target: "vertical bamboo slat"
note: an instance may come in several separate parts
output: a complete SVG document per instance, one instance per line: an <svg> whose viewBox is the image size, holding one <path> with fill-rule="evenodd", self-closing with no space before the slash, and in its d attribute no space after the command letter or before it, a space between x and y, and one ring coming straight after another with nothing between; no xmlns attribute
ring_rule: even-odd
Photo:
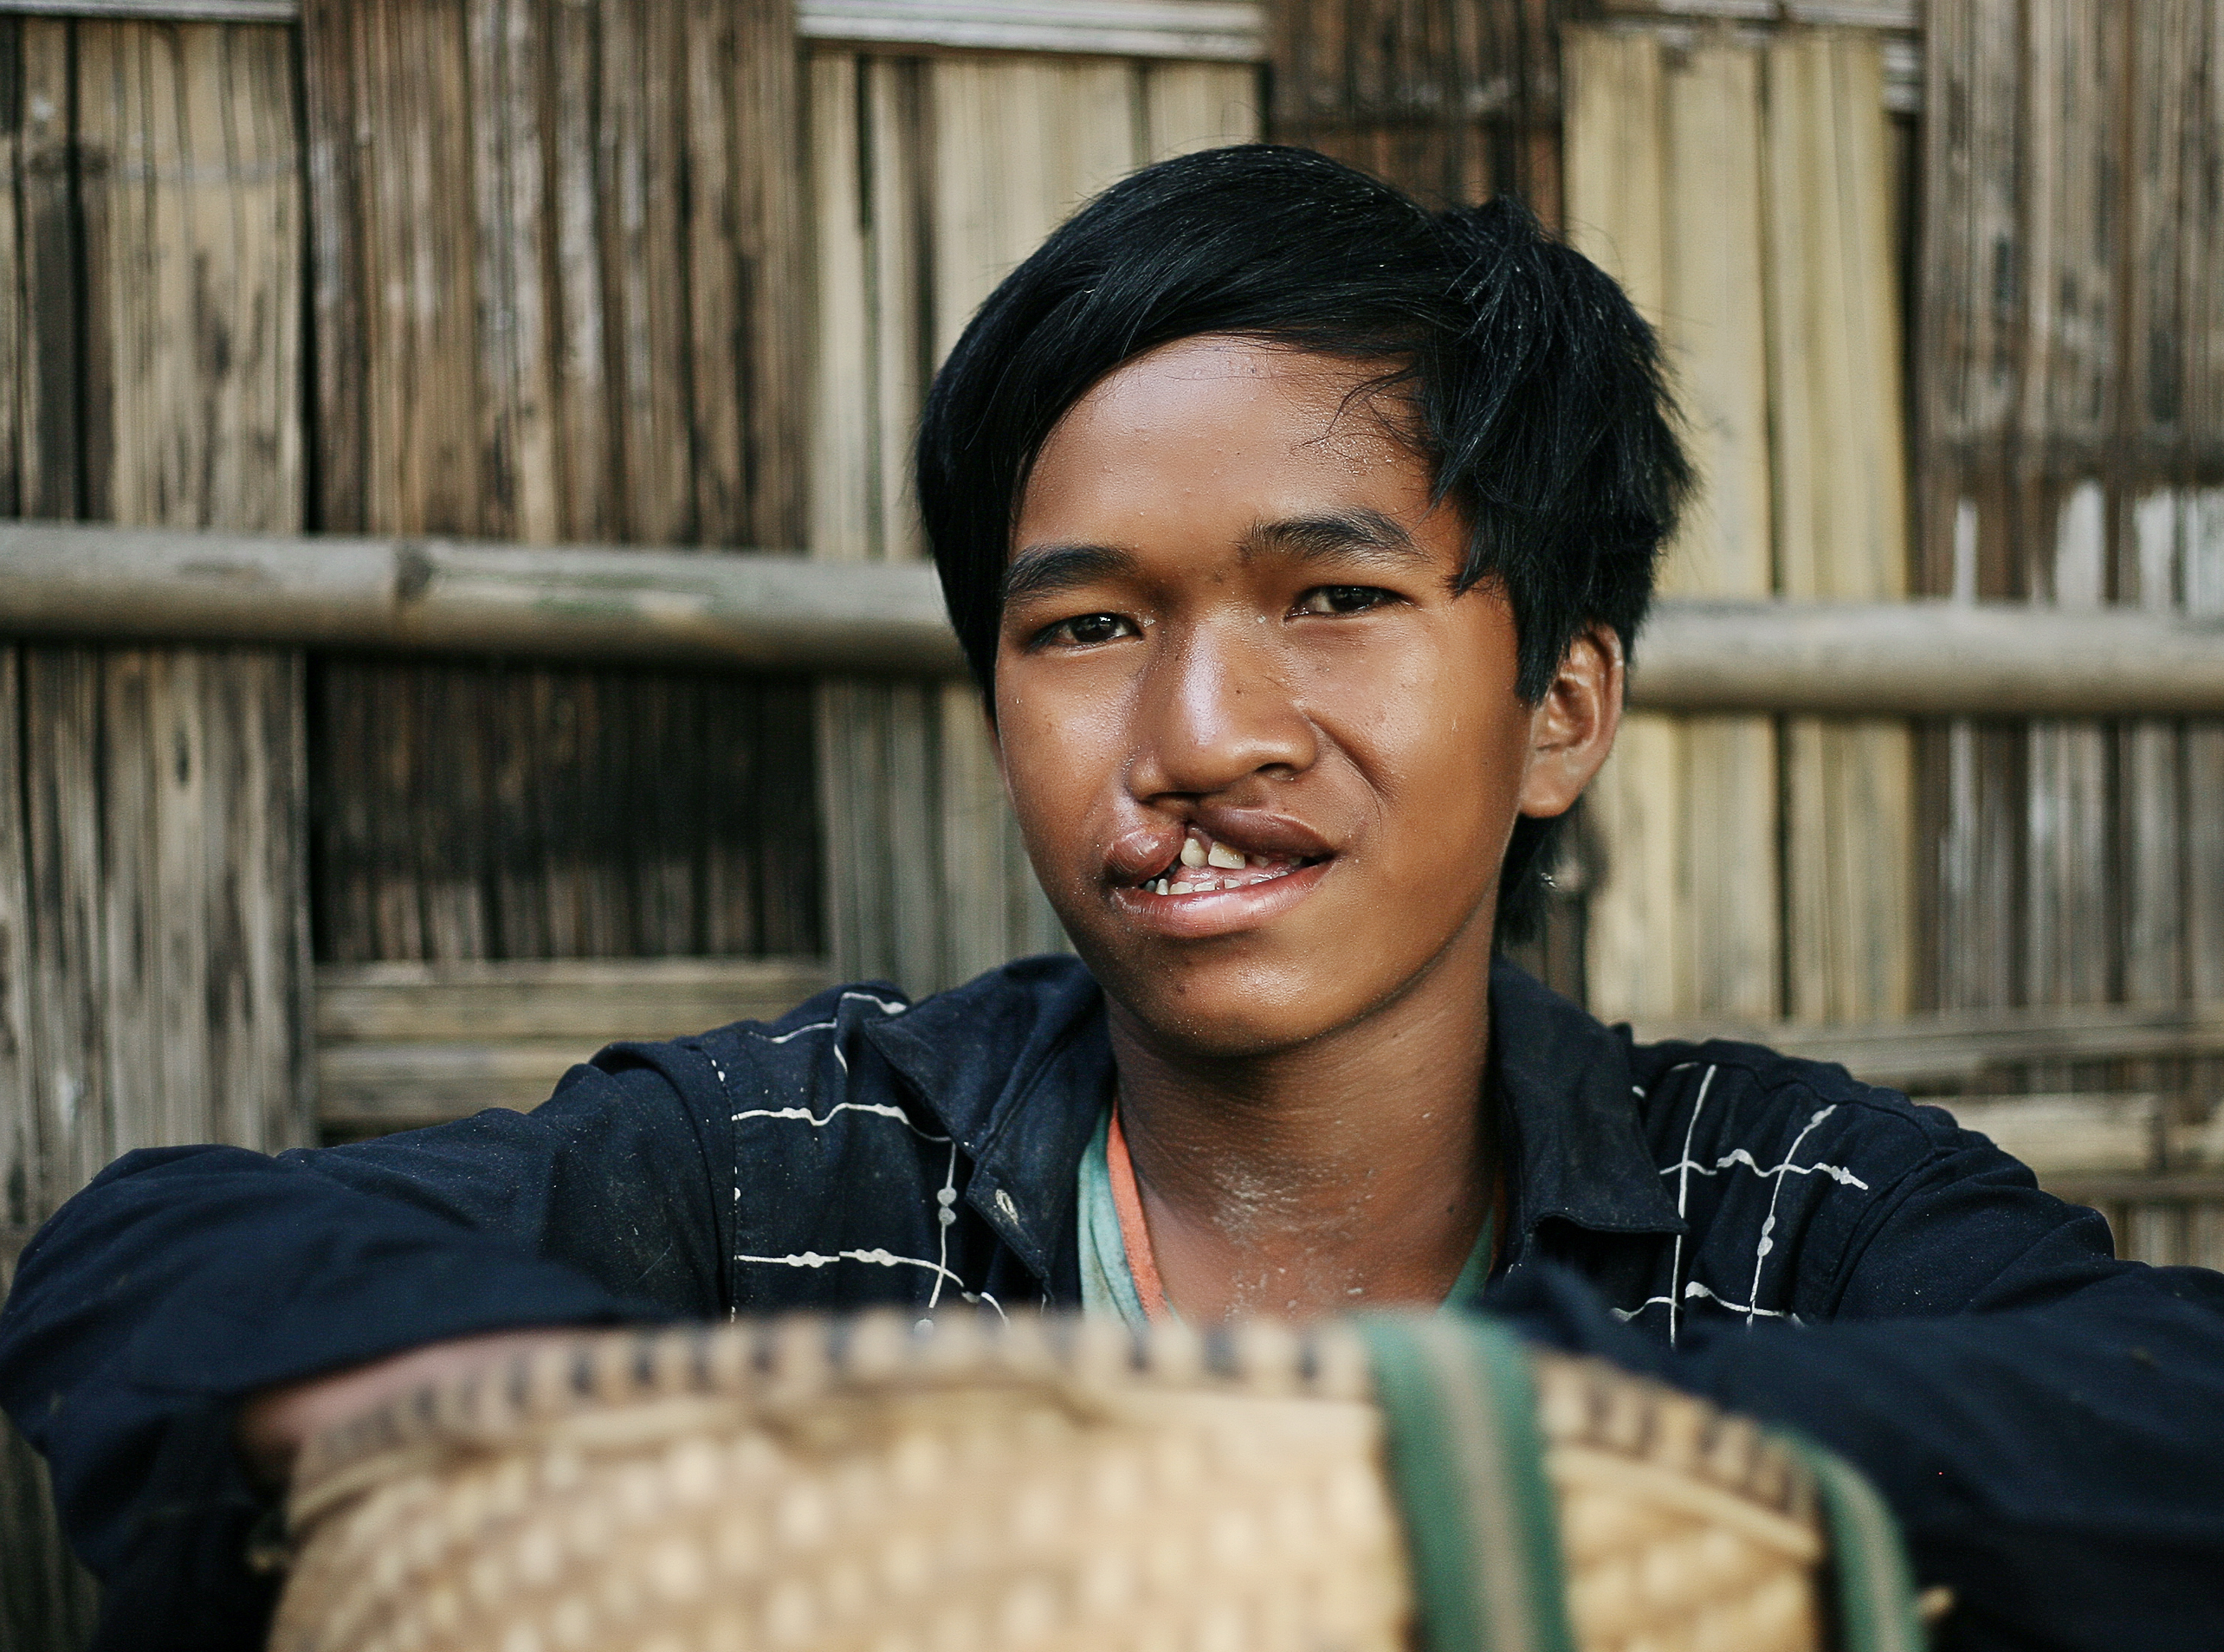
<svg viewBox="0 0 2224 1652"><path fill-rule="evenodd" d="M1786 597L1878 601L1904 597L1908 586L1900 355L1890 216L1890 155L1879 55L1872 40L1849 32L1810 31L1778 37L1768 47L1768 295L1778 588ZM1876 1021L1906 1013L1912 1002L1913 752L1908 726L1894 720L1788 719L1785 724L1786 1013L1810 1021Z"/></svg>
<svg viewBox="0 0 2224 1652"><path fill-rule="evenodd" d="M2170 50L2206 68L2206 104L2188 111L2182 133L2182 333L2178 344L2185 377L2182 394L2186 479L2191 484L2182 495L2182 591L2185 607L2205 614L2224 614L2224 193L2212 184L2224 171L2224 23L2213 7L2195 8ZM2224 725L2194 723L2186 732L2185 760L2188 985L2192 997L2208 1002L2224 1000ZM2213 1263L2224 1267L2224 1212L2212 1211Z"/></svg>
<svg viewBox="0 0 2224 1652"><path fill-rule="evenodd" d="M1943 0L1926 13L1924 79L1931 107L1956 111L1956 119L1925 120L1918 389L1924 589L1960 601L2022 595L2023 572L2012 552L2016 538L2014 491L2007 478L2019 368L2020 273L2016 244L2018 157L2021 132L2017 22L2012 8ZM1927 994L1943 1009L2004 1007L2020 1001L2025 742L2015 726L1957 720L1928 730L1927 842Z"/></svg>
<svg viewBox="0 0 2224 1652"><path fill-rule="evenodd" d="M10 651L10 698L23 739L10 755L10 1003L21 1011L20 1072L5 1100L20 1183L10 1191L10 1243L114 1155L132 1147L214 1139L270 1149L308 1138L301 667L298 655L257 649L43 648ZM10 505L34 513L171 526L292 531L301 526L301 210L292 42L284 29L171 23L10 21L1 71L21 125L13 135L18 278L0 289L15 377L3 388L25 416L10 446ZM7 1643L41 1648L77 1644L86 1630L90 1592L55 1545L39 1474L11 1441L0 1534Z"/></svg>
<svg viewBox="0 0 2224 1652"><path fill-rule="evenodd" d="M2033 11L2026 27L2026 241L2030 276L2026 294L2027 364L2021 387L2024 520L2035 562L2028 575L2034 598L2066 608L2095 608L2109 597L2110 503L2102 478L2118 410L2117 271L2110 220L2122 203L2114 108L2122 37L2102 5L2082 0ZM2030 727L2024 974L2033 1003L2090 1003L2109 999L2117 974L2109 739L2099 726L2037 720Z"/></svg>
<svg viewBox="0 0 2224 1652"><path fill-rule="evenodd" d="M74 104L72 26L56 20L27 19L10 23L20 42L18 225L22 281L16 332L22 341L18 436L18 507L28 516L66 520L81 515L83 503L80 411L81 374L78 326L83 250L73 213L74 162L68 114Z"/></svg>
<svg viewBox="0 0 2224 1652"><path fill-rule="evenodd" d="M0 110L0 177L9 187L0 189L0 294L6 296L0 302L0 514L14 515L22 509L23 441L20 420L26 403L23 390L27 368L26 347L31 326L21 300L25 288L22 256L25 245L22 231L23 120L19 101L13 110ZM23 24L19 18L0 19L0 82L12 100L19 100L24 83Z"/></svg>
<svg viewBox="0 0 2224 1652"><path fill-rule="evenodd" d="M2176 470L2176 364L2165 342L2178 335L2176 240L2182 210L2176 157L2188 112L2185 64L2170 61L2171 4L2143 8L2134 25L2128 65L2135 82L2154 88L2151 97L2135 100L2130 112L2128 187L2131 244L2151 250L2135 261L2123 291L2123 336L2131 343L2124 361L2131 381L2123 403L2130 452L2167 473ZM2168 722L2142 722L2117 730L2116 755L2122 791L2117 829L2121 842L2123 993L2128 1001L2170 1001L2182 994L2183 974L2179 730ZM2116 570L2121 599L2145 608L2170 608L2177 602L2180 503L2174 488L2138 488L2135 482L2122 513ZM2156 347L2140 350L2143 337Z"/></svg>
<svg viewBox="0 0 2224 1652"><path fill-rule="evenodd" d="M1760 63L1750 48L1723 41L1670 56L1652 35L1569 29L1562 52L1568 94L1567 190L1570 237L1616 276L1662 332L1703 487L1687 523L1664 556L1660 589L1675 594L1766 595L1772 580L1768 380L1759 294L1762 285ZM1677 719L1638 714L1626 720L1617 750L1587 799L1606 864L1591 897L1587 957L1592 1005L1604 1014L1666 1016L1707 1010L1762 1019L1777 1013L1781 968L1775 732L1767 718Z"/></svg>
<svg viewBox="0 0 2224 1652"><path fill-rule="evenodd" d="M10 1285L15 1257L56 1194L55 1141L47 1125L47 1088L36 1016L43 983L36 945L27 821L19 806L0 807L0 1197L4 1197L4 1224L0 1224L0 1293ZM45 1466L10 1423L0 1420L0 1643L33 1652L63 1652L89 1639L97 1603L93 1580L72 1559L61 1539ZM16 800L27 796L23 649L0 649L0 797ZM15 35L15 25L0 26L0 40Z"/></svg>

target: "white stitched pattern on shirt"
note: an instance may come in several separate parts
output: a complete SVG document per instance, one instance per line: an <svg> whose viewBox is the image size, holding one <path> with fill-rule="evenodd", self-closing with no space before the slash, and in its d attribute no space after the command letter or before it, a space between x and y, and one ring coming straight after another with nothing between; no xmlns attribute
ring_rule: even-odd
<svg viewBox="0 0 2224 1652"><path fill-rule="evenodd" d="M1806 1137L1837 1110L1835 1103L1817 1110L1795 1138L1782 1163L1776 1167L1768 1213L1762 1223L1756 1247L1752 1282L1749 1291L1749 1302L1743 1309L1749 1326L1755 1316L1770 1313L1754 1306L1759 1300L1759 1287L1767 1255L1773 1250L1777 1208L1784 1184L1784 1175L1793 1168L1798 1150Z"/></svg>
<svg viewBox="0 0 2224 1652"><path fill-rule="evenodd" d="M752 1264L818 1269L843 1261L889 1268L908 1267L929 1270L957 1289L962 1299L971 1304L985 1301L1004 1318L1004 1311L991 1293L967 1291L960 1277L940 1263L919 1258L899 1255L882 1248L866 1249L844 1249L831 1255L809 1251L781 1255L737 1255L734 1259L737 1264Z"/></svg>
<svg viewBox="0 0 2224 1652"><path fill-rule="evenodd" d="M837 1020L831 1018L801 1025L778 1035L764 1033L750 1029L752 1035L773 1044L783 1044L805 1033L833 1029L837 1023ZM837 1003L856 1000L872 1003L892 1017L907 1012L909 1006L902 1001L886 1000L871 994L854 991L844 991Z"/></svg>
<svg viewBox="0 0 2224 1652"><path fill-rule="evenodd" d="M1797 1316L1781 1310L1761 1307L1750 1303L1739 1303L1715 1291L1695 1279L1686 1282L1682 1294L1687 1298L1697 1297L1713 1300L1731 1313L1743 1315L1749 1323L1755 1317L1786 1318L1796 1320Z"/></svg>
<svg viewBox="0 0 2224 1652"><path fill-rule="evenodd" d="M1681 1277L1684 1234L1677 1234L1671 1257L1671 1291L1668 1300L1670 1313L1669 1338L1671 1348L1677 1345L1680 1327L1678 1300L1673 1294L1676 1281ZM1686 1128L1683 1151L1684 1162L1689 1165L1691 1143L1698 1118L1718 1068L1710 1065L1702 1081ZM1687 1216L1688 1175L1679 1178L1677 1208L1679 1219Z"/></svg>
<svg viewBox="0 0 2224 1652"><path fill-rule="evenodd" d="M1711 1165L1690 1158L1687 1144L1686 1155L1680 1162L1661 1168L1661 1175L1693 1171L1709 1177L1740 1164L1764 1179L1788 1174L1800 1175L1821 1174L1847 1186L1868 1191L1868 1184L1848 1168L1823 1161L1802 1165L1788 1159L1774 1166L1762 1168L1745 1147L1736 1148L1716 1158Z"/></svg>
<svg viewBox="0 0 2224 1652"><path fill-rule="evenodd" d="M750 1029L751 1035L772 1044L784 1044L806 1033L835 1029L838 1024L838 1019L830 1018L798 1026L780 1034L768 1034ZM871 993L846 991L840 994L837 1003L856 1000L873 1004L892 1017L906 1013L910 1006L902 1001L883 999ZM845 1075L849 1071L845 1051L838 1040L832 1047L832 1054Z"/></svg>
<svg viewBox="0 0 2224 1652"><path fill-rule="evenodd" d="M814 1128L824 1128L839 1113L854 1112L896 1120L927 1141L938 1144L949 1142L950 1137L933 1133L917 1126L902 1109L891 1104L841 1102L834 1104L825 1114L815 1114L805 1107L747 1109L732 1114L730 1121L737 1123L748 1120L760 1119L806 1123Z"/></svg>
<svg viewBox="0 0 2224 1652"><path fill-rule="evenodd" d="M945 1279L956 1277L947 1270L949 1234L957 1219L954 1207L957 1197L954 1185L958 1153L956 1145L952 1142L944 1184L937 1192L936 1214L938 1238L937 1280L926 1310L930 1315L938 1304Z"/></svg>

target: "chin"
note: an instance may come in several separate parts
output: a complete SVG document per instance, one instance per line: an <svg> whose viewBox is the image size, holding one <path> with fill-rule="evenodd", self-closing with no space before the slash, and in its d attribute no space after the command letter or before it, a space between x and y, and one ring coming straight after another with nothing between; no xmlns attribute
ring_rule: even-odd
<svg viewBox="0 0 2224 1652"><path fill-rule="evenodd" d="M1381 1002L1398 994L1393 983L1372 997L1354 995L1348 978L1334 983L1320 979L1317 970L1264 970L1238 965L1218 967L1199 961L1185 968L1153 969L1141 963L1083 957L1110 998L1156 1043L1196 1057L1216 1060L1257 1059L1273 1055L1329 1035L1364 1017Z"/></svg>

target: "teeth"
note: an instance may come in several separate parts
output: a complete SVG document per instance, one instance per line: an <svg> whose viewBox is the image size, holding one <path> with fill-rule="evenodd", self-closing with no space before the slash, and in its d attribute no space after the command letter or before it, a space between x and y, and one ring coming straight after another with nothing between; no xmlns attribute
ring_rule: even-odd
<svg viewBox="0 0 2224 1652"><path fill-rule="evenodd" d="M1178 881L1172 883L1169 893L1176 895L1186 894L1199 892L1202 886L1185 881Z"/></svg>
<svg viewBox="0 0 2224 1652"><path fill-rule="evenodd" d="M1212 867L1225 869L1242 869L1245 864L1245 857L1242 853L1215 842L1211 844L1206 855L1206 863Z"/></svg>
<svg viewBox="0 0 2224 1652"><path fill-rule="evenodd" d="M1185 837L1180 851L1180 862L1184 867L1197 868L1207 865L1208 855L1206 845L1193 835Z"/></svg>

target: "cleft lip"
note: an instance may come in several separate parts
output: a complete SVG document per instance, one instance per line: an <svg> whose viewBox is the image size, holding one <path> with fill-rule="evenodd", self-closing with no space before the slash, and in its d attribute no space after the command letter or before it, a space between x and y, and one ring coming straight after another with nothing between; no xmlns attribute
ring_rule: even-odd
<svg viewBox="0 0 2224 1652"><path fill-rule="evenodd" d="M1305 864L1331 858L1336 851L1321 833L1295 816L1264 810L1206 805L1198 810L1193 823L1212 839L1245 855ZM1180 842L1174 845L1178 859Z"/></svg>
<svg viewBox="0 0 2224 1652"><path fill-rule="evenodd" d="M1161 817L1135 823L1117 836L1106 852L1107 882L1114 887L1139 888L1182 873L1181 849L1193 828L1211 840L1250 857L1306 866L1333 858L1337 852L1321 832L1293 816L1271 810L1204 805L1182 818Z"/></svg>

